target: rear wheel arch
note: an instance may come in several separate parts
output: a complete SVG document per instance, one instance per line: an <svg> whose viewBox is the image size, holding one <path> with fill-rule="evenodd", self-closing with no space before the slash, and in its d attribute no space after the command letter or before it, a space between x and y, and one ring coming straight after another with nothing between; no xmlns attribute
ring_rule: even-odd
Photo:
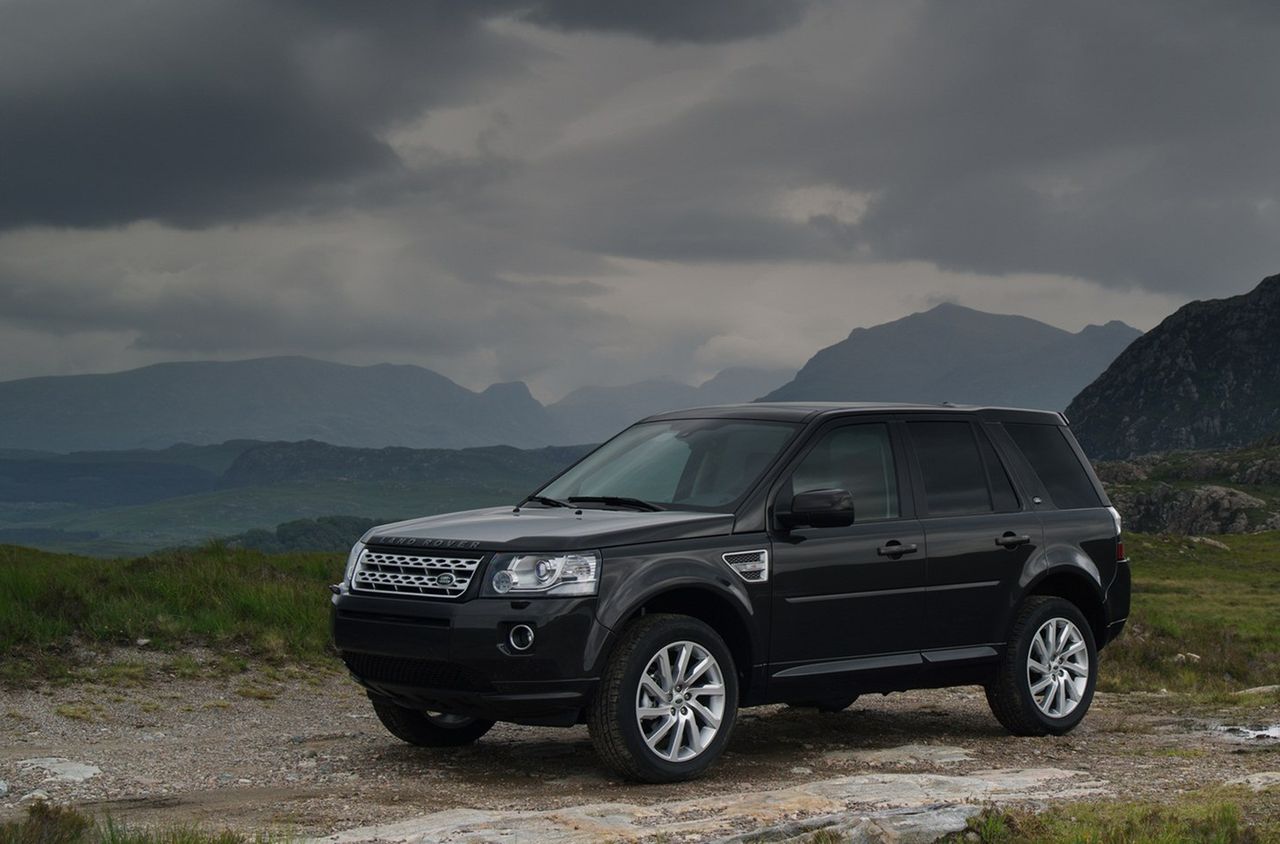
<svg viewBox="0 0 1280 844"><path fill-rule="evenodd" d="M1023 594L1022 599L1037 595L1062 598L1074 604L1086 618L1096 645L1100 647L1104 644L1107 630L1106 619L1101 590L1088 574L1076 568L1066 567L1048 571L1027 587Z"/></svg>

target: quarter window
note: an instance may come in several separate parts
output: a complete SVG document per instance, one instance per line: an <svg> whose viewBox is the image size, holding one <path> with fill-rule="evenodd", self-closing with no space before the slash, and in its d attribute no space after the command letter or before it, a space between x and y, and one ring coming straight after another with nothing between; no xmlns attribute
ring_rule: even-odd
<svg viewBox="0 0 1280 844"><path fill-rule="evenodd" d="M1101 501L1088 474L1068 440L1065 431L1056 425L1028 423L1006 423L1005 427L1038 476L1058 509L1101 507Z"/></svg>
<svg viewBox="0 0 1280 844"><path fill-rule="evenodd" d="M1020 502L1007 472L985 432L979 431L977 435L987 471L994 510L998 512L1010 512L1020 509Z"/></svg>
<svg viewBox="0 0 1280 844"><path fill-rule="evenodd" d="M899 514L898 485L888 426L879 422L839 427L825 434L796 468L791 479L793 493L822 489L844 489L853 497L855 519L860 522L898 518Z"/></svg>
<svg viewBox="0 0 1280 844"><path fill-rule="evenodd" d="M928 514L932 516L986 513L994 510L987 480L987 474L972 425L966 421L943 421L939 422L910 422L908 426L923 478Z"/></svg>

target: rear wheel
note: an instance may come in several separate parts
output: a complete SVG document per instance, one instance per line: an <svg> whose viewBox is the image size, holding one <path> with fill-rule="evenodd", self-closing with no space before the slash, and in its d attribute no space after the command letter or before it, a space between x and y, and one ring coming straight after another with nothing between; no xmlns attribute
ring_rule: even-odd
<svg viewBox="0 0 1280 844"><path fill-rule="evenodd" d="M1091 629L1083 614L1075 605L1065 599L1048 596L1034 596L1027 599L1020 609L1011 633L1009 644L995 681L986 688L987 699L995 716L1012 734L1025 736L1060 735L1069 732L1084 718L1092 699L1098 672L1097 652Z"/></svg>
<svg viewBox="0 0 1280 844"><path fill-rule="evenodd" d="M495 722L454 714L430 711L421 711L400 706L385 698L369 694L376 715L387 730L393 735L408 743L425 747L446 747L467 745L473 743L490 730Z"/></svg>
<svg viewBox="0 0 1280 844"><path fill-rule="evenodd" d="M627 778L647 782L672 782L690 779L704 772L724 750L736 718L738 684L733 658L720 636L706 624L688 616L656 614L642 617L625 630L607 666L589 712L589 728L593 743L602 760Z"/></svg>

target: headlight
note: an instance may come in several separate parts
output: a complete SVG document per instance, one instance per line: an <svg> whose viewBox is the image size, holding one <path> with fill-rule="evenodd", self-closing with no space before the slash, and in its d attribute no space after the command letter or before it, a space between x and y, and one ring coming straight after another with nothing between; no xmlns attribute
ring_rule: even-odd
<svg viewBox="0 0 1280 844"><path fill-rule="evenodd" d="M500 554L495 556L489 566L482 594L492 597L511 595L593 595L597 593L600 564L599 555L595 552Z"/></svg>
<svg viewBox="0 0 1280 844"><path fill-rule="evenodd" d="M357 542L350 551L346 565L343 580L344 585L350 586L351 578L357 563L366 546L361 542Z"/></svg>

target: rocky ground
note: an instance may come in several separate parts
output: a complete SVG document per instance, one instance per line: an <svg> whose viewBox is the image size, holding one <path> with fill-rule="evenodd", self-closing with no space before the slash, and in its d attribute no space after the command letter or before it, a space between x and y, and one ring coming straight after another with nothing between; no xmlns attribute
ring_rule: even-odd
<svg viewBox="0 0 1280 844"><path fill-rule="evenodd" d="M704 840L838 812L866 813L939 804L1027 803L1100 797L1169 801L1188 790L1241 781L1274 791L1280 769L1280 708L1273 693L1256 707L1190 708L1168 695L1099 695L1084 725L1067 738L1017 739L1004 733L989 713L980 689L966 688L864 698L841 714L771 707L744 712L723 761L704 780L667 787L625 784L597 764L585 728L557 729L500 725L473 748L429 751L404 745L383 732L361 692L342 675L285 671L126 684L72 685L0 692L0 818L13 817L40 795L130 822L198 823L212 827L320 836L350 829L335 840L493 840L514 830L537 830L545 841L666 835L666 840Z"/></svg>

